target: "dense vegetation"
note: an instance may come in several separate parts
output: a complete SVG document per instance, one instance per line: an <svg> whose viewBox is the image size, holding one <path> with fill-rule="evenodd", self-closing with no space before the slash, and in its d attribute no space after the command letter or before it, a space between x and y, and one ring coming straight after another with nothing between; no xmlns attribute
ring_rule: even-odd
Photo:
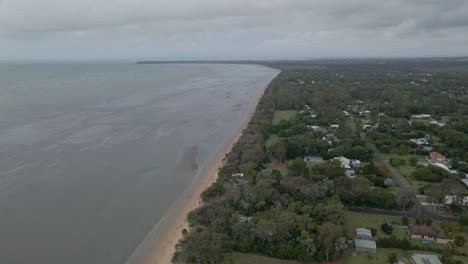
<svg viewBox="0 0 468 264"><path fill-rule="evenodd" d="M430 150L409 140L427 137L428 141L437 138L438 144L432 145L433 149L442 152L452 160L453 168L460 172L468 172L468 130L466 125L468 114L468 95L464 86L468 81L468 72L462 62L423 61L357 62L328 62L305 62L300 65L284 63L270 66L281 68L282 72L266 90L249 125L226 158L224 167L220 169L218 181L202 194L203 205L188 215L190 230L185 230L173 259L174 263L224 263L227 251L255 252L274 257L307 261L337 259L347 243L345 206L358 206L405 210L415 203L415 190L396 187L386 169L373 163L373 152L403 155L429 155ZM432 199L442 203L451 186L463 193L462 184L453 180L459 178L438 167L431 166L414 169L412 178L445 186L434 192ZM347 177L341 162L332 159L339 156L360 160L362 164L353 168L357 176ZM388 247L408 248L407 241L380 239L377 244ZM275 114L284 110L297 110L296 114L287 120L273 122ZM396 158L389 162L395 167L405 165L417 166L418 160L413 157L408 160ZM443 126L423 120L413 120L413 115L428 114L435 120L445 122ZM304 156L319 156L325 160L318 163L304 162ZM426 190L441 186L427 185ZM443 69L442 64L451 64Z"/></svg>

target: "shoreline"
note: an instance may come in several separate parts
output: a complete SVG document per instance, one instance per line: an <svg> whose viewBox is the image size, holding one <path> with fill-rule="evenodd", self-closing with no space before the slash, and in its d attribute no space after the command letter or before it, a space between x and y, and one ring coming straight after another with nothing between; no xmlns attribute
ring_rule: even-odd
<svg viewBox="0 0 468 264"><path fill-rule="evenodd" d="M125 263L128 264L166 264L171 263L172 256L175 252L175 247L182 236L182 229L188 229L187 215L192 211L201 206L202 202L201 197L202 192L212 185L218 179L218 169L224 165L225 157L231 150L234 144L239 140L255 112L260 101L266 90L280 72L264 86L256 95L254 100L249 107L247 115L237 130L233 133L228 141L217 151L213 155L202 167L193 181L191 186L186 190L151 231L135 251ZM150 241L156 237L160 238L156 241Z"/></svg>

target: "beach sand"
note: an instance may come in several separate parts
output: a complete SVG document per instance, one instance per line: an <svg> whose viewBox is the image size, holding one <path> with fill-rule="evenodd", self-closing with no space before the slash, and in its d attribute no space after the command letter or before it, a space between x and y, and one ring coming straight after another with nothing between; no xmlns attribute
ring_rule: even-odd
<svg viewBox="0 0 468 264"><path fill-rule="evenodd" d="M212 160L201 169L199 176L188 191L181 196L176 203L166 214L125 264L169 264L175 251L175 246L182 237L182 229L188 229L187 215L202 204L200 196L202 192L215 182L218 176L218 169L223 166L225 155L230 152L233 146L239 139L243 131L247 126L253 115L261 98L270 83L259 92L251 105L247 116L239 128L226 143L216 154Z"/></svg>

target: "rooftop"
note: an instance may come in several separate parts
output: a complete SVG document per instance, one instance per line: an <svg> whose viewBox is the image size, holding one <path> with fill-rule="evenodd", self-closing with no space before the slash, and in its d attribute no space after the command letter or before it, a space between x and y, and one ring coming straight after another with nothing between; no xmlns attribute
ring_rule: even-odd
<svg viewBox="0 0 468 264"><path fill-rule="evenodd" d="M420 254L413 254L413 256L412 257L415 263L416 264L442 264L442 263L436 255Z"/></svg>
<svg viewBox="0 0 468 264"><path fill-rule="evenodd" d="M368 248L377 249L376 242L371 240L355 239L355 246L357 247Z"/></svg>

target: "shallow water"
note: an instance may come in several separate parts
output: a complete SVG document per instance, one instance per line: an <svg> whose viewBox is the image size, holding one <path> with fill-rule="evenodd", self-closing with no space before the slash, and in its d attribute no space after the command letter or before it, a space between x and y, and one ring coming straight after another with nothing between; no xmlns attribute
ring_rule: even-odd
<svg viewBox="0 0 468 264"><path fill-rule="evenodd" d="M100 263L124 263L165 212L193 180L194 176L208 157L229 139L245 118L256 94L277 74L277 70L255 65L175 64L157 65L114 64L30 64L0 65L0 263Z"/></svg>

